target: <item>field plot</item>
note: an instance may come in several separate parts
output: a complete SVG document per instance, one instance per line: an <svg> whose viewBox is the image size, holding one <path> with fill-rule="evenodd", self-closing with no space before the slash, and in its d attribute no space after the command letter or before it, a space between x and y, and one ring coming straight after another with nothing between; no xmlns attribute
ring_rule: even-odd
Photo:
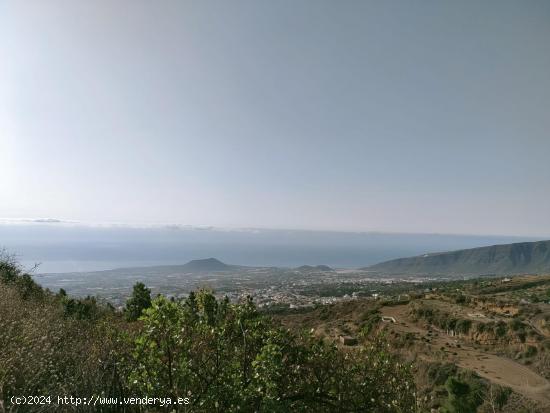
<svg viewBox="0 0 550 413"><path fill-rule="evenodd" d="M385 316L394 317L397 322L388 324L388 328L403 333L412 333L420 337L429 338L428 347L433 351L421 354L422 358L431 361L438 361L437 354L443 351L449 360L453 361L458 366L472 370L481 376L497 384L509 387L518 393L550 407L550 382L546 379L522 364L506 358L477 349L459 338L450 336L445 332L435 328L429 329L423 327L421 323L414 322L410 316L410 310L408 305L401 305L397 306L386 306L381 308L381 313Z"/></svg>

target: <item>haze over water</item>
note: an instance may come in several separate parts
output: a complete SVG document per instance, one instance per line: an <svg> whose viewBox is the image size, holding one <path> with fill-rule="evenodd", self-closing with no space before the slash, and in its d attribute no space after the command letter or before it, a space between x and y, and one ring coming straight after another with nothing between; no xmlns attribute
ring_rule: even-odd
<svg viewBox="0 0 550 413"><path fill-rule="evenodd" d="M501 236L451 235L433 234L399 234L368 232L341 232L290 230L197 228L172 226L142 227L120 226L89 226L55 223L0 224L0 239L2 244L10 253L14 253L28 269L39 262L38 273L56 272L89 271L128 267L170 264L182 264L193 259L214 257L230 264L258 266L275 266L290 267L308 264L322 264L344 268L355 268L369 265L385 260L431 252L475 247L503 243L535 240L540 238Z"/></svg>

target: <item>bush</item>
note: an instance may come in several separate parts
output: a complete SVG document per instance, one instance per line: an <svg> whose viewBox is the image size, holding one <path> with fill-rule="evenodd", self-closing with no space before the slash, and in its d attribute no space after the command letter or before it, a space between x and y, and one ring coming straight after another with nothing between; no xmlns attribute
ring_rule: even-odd
<svg viewBox="0 0 550 413"><path fill-rule="evenodd" d="M528 346L524 354L525 356L525 357L529 358L535 356L537 353L537 348L534 346Z"/></svg>
<svg viewBox="0 0 550 413"><path fill-rule="evenodd" d="M363 321L362 330L362 334L368 335L372 333L380 323L381 319L380 313L377 309L373 309L365 312L362 316Z"/></svg>
<svg viewBox="0 0 550 413"><path fill-rule="evenodd" d="M496 325L496 327L494 331L496 336L501 338L505 336L507 331L507 325L503 321L499 321Z"/></svg>
<svg viewBox="0 0 550 413"><path fill-rule="evenodd" d="M456 323L456 329L458 333L464 334L468 334L472 324L472 320L462 319Z"/></svg>
<svg viewBox="0 0 550 413"><path fill-rule="evenodd" d="M457 373L458 369L456 365L452 363L432 363L429 367L427 373L428 378L430 383L434 385L442 385L446 382L449 377L453 376Z"/></svg>
<svg viewBox="0 0 550 413"><path fill-rule="evenodd" d="M462 294L460 294L456 296L455 301L458 304L465 304L467 302L467 298Z"/></svg>
<svg viewBox="0 0 550 413"><path fill-rule="evenodd" d="M86 322L65 316L63 307L54 296L45 296L41 301L35 300L31 305L14 287L0 285L0 377L1 391L0 396L3 400L7 411L22 411L29 412L38 411L45 406L25 406L24 410L10 410L9 400L12 395L52 395L113 394L116 389L124 388L123 384L124 380L117 366L120 362L120 347L111 333L114 329L110 324ZM57 407L56 411L74 411L73 407ZM80 411L95 411L81 407ZM116 390L116 394L124 395L123 391Z"/></svg>
<svg viewBox="0 0 550 413"><path fill-rule="evenodd" d="M189 394L200 406L199 411L225 411L305 412L364 411L386 412L396 411L411 412L415 411L414 387L410 371L389 353L384 340L377 338L354 353L342 353L335 345L305 334L297 336L274 326L271 321L258 313L250 299L236 305L218 301L207 290L197 293L196 303L176 303L161 297L156 298L142 316L143 328L134 342L133 361L129 379L135 392L152 396Z"/></svg>
<svg viewBox="0 0 550 413"><path fill-rule="evenodd" d="M518 318L514 318L509 324L511 329L516 332L525 328L522 322Z"/></svg>
<svg viewBox="0 0 550 413"><path fill-rule="evenodd" d="M445 387L448 393L448 397L443 408L443 412L448 413L469 413L476 412L478 407L483 403L483 386L481 382L476 376L469 374L470 375L455 376L449 377L445 383Z"/></svg>

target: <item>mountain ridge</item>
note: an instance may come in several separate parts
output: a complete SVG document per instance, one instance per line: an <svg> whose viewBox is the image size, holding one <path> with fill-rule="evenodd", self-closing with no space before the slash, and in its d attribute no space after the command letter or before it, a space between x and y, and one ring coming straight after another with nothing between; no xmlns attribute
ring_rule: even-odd
<svg viewBox="0 0 550 413"><path fill-rule="evenodd" d="M400 258L382 262L361 269L389 275L456 275L475 276L499 274L503 275L526 274L537 274L550 273L550 240L544 241L526 242L507 244L503 244L444 252L430 253L412 257Z"/></svg>

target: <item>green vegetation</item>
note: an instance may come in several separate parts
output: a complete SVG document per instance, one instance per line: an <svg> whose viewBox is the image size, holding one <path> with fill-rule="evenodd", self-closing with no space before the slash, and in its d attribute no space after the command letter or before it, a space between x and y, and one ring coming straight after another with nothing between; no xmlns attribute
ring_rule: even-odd
<svg viewBox="0 0 550 413"><path fill-rule="evenodd" d="M472 325L471 320L457 318L444 311L431 307L421 302L421 303L413 307L412 314L416 319L425 319L428 323L445 330L452 330L462 334L468 334Z"/></svg>
<svg viewBox="0 0 550 413"><path fill-rule="evenodd" d="M482 378L473 373L483 368L485 357L514 361L523 368L527 365L536 381L537 374L546 378L550 367L548 329L550 318L548 304L527 302L530 296L543 297L550 284L550 277L516 277L511 280L492 278L412 285L399 284L378 286L375 291L385 291L382 299L353 299L343 302L298 309L257 309L250 298L234 304L226 298L219 299L209 290L192 291L186 299L169 299L161 295L152 299L150 289L137 282L122 312L97 297L73 298L62 289L56 294L42 288L11 259L0 259L0 407L14 412L41 411L45 409L11 406L9 397L23 394L76 395L111 397L155 397L188 398L190 404L174 410L189 412L401 412L514 412L530 393L496 386L492 377ZM140 412L171 411L175 408L125 406L123 410L105 406L100 409L83 406L53 406L51 411L113 411ZM466 358L473 370L466 370L454 364L457 356ZM353 346L340 343L340 335L350 336L359 343ZM529 400L528 411L537 411L537 401ZM413 365L404 364L402 360L415 360Z"/></svg>
<svg viewBox="0 0 550 413"><path fill-rule="evenodd" d="M468 334L472 325L472 321L470 320L465 319L461 319L456 322L456 326L455 327L457 332L463 334Z"/></svg>
<svg viewBox="0 0 550 413"><path fill-rule="evenodd" d="M427 375L429 380L432 384L437 386L444 385L448 378L456 374L458 370L455 364L449 363L431 363L428 368Z"/></svg>
<svg viewBox="0 0 550 413"><path fill-rule="evenodd" d="M30 395L51 395L112 394L125 383L117 367L121 361L117 358L122 349L113 333L116 323L112 318L112 313L108 307L102 308L101 319L85 318L80 311L66 312L66 297L61 294L57 296L43 290L26 277L17 266L3 264L0 268L0 321L0 400L9 412L12 407L9 403L11 396ZM28 405L12 411L36 411Z"/></svg>
<svg viewBox="0 0 550 413"><path fill-rule="evenodd" d="M475 377L471 375L462 377L456 376L452 376L447 379L445 383L445 387L448 393L448 398L444 405L443 411L446 413L467 413L476 412L478 407L483 403L483 388L481 382Z"/></svg>
<svg viewBox="0 0 550 413"><path fill-rule="evenodd" d="M374 308L363 313L362 318L363 323L362 330L363 334L367 335L373 332L375 328L379 325L381 318L380 313L378 309Z"/></svg>
<svg viewBox="0 0 550 413"><path fill-rule="evenodd" d="M489 383L471 371L461 370L453 363L445 362L434 362L423 366L422 374L427 380L427 387L420 392L426 396L422 399L428 400L420 411L437 411L443 413L469 413L474 412L493 413L500 412L508 401L512 391L508 388ZM430 393L425 394L428 388Z"/></svg>
<svg viewBox="0 0 550 413"><path fill-rule="evenodd" d="M415 386L409 367L398 360L382 337L374 335L368 341L364 338L359 349L352 352L341 351L333 342L314 337L307 333L293 334L258 312L250 299L232 305L227 299L217 300L211 292L202 290L182 301L169 300L160 295L148 305L149 293L145 286L137 285L126 312L129 320L142 313L137 321L129 323L124 315L90 297L81 300L68 297L62 290L59 295L43 290L12 262L1 262L0 268L0 400L8 411L43 411L43 406L19 408L10 404L11 396L30 395L135 396L188 397L191 404L180 411L190 412L346 412L416 412ZM76 411L122 411L121 408L81 406ZM75 411L75 406L55 406L54 411ZM138 407L125 406L124 411L145 411Z"/></svg>
<svg viewBox="0 0 550 413"><path fill-rule="evenodd" d="M467 413L479 411L482 406L486 406L481 411L494 412L492 413L500 412L506 404L510 396L511 392L510 388L500 386L486 383L478 376L470 372L463 372L457 373L455 369L455 372L448 375L444 385L447 395L442 407L442 413Z"/></svg>
<svg viewBox="0 0 550 413"><path fill-rule="evenodd" d="M134 321L138 319L142 314L143 310L151 307L151 290L146 287L143 283L139 282L134 285L132 295L127 301L125 311L126 317L128 321Z"/></svg>
<svg viewBox="0 0 550 413"><path fill-rule="evenodd" d="M133 367L130 372L130 380L140 392L152 395L189 395L197 401L205 411L221 411L226 412L249 411L283 412L292 411L414 411L413 382L408 369L391 356L381 341L370 343L356 354L344 354L333 345L305 334L296 337L283 329L275 328L269 319L259 314L250 300L238 305L232 305L225 301L216 301L210 292L200 290L197 295L181 303L170 301L161 296L155 299L151 308L146 310L142 318L143 328L135 340Z"/></svg>

